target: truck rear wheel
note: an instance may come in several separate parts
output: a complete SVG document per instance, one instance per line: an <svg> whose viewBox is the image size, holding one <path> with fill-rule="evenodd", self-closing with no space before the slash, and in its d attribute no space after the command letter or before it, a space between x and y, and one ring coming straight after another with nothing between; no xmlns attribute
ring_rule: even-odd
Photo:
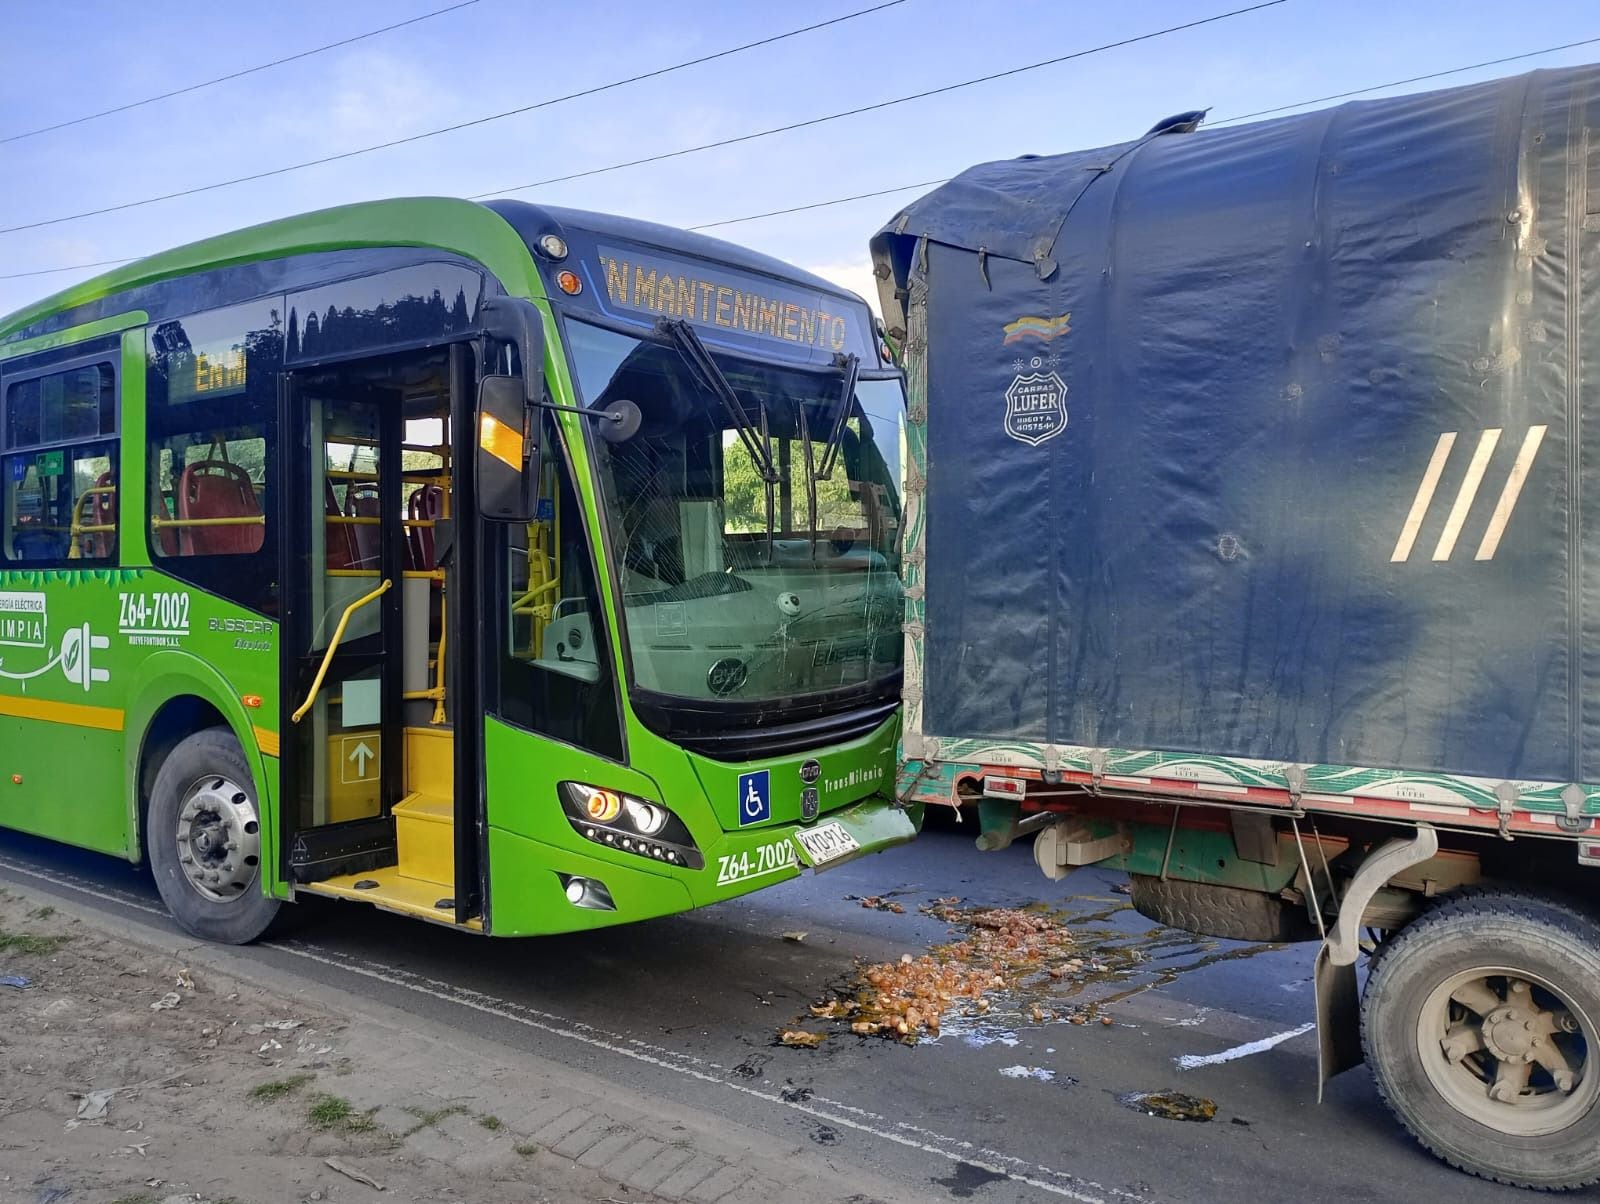
<svg viewBox="0 0 1600 1204"><path fill-rule="evenodd" d="M172 749L158 772L152 791L146 825L146 845L158 890L175 919L185 930L203 939L232 944L245 944L263 935L278 911L281 902L262 894L259 818L253 779L239 743L229 728L216 727L193 734Z"/></svg>
<svg viewBox="0 0 1600 1204"><path fill-rule="evenodd" d="M1600 923L1586 911L1562 902L1510 891L1474 894L1443 904L1403 928L1374 962L1362 1003L1362 1043L1380 1092L1407 1129L1428 1149L1461 1170L1515 1186L1568 1190L1600 1181L1600 1063L1590 1056L1600 1032Z"/></svg>

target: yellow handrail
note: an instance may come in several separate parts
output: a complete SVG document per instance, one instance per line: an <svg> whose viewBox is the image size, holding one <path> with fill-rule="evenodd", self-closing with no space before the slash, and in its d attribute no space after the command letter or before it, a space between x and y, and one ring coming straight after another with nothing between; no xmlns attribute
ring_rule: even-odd
<svg viewBox="0 0 1600 1204"><path fill-rule="evenodd" d="M306 700L292 715L292 722L297 725L313 705L321 688L332 658L337 650L350 619L357 610L377 599L392 587L392 581L386 578L376 589L350 603L345 609L328 645Z"/></svg>

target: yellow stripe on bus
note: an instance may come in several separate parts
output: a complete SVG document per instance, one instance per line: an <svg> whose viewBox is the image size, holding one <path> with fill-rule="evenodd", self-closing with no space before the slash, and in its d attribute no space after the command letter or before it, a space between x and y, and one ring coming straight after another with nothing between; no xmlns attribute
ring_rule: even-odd
<svg viewBox="0 0 1600 1204"><path fill-rule="evenodd" d="M58 723L107 731L120 732L124 729L125 713L120 709L73 703L65 703L0 695L0 715Z"/></svg>
<svg viewBox="0 0 1600 1204"><path fill-rule="evenodd" d="M281 748L280 735L255 725L253 731L258 747L263 755L274 757L279 757Z"/></svg>

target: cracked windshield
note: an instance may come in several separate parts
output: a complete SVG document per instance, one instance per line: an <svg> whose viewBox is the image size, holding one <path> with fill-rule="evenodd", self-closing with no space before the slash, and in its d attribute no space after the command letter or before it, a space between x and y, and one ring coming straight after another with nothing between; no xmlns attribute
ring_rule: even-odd
<svg viewBox="0 0 1600 1204"><path fill-rule="evenodd" d="M585 404L600 408L624 398L638 405L643 415L639 433L617 444L594 438L611 551L625 599L627 640L635 683L642 689L703 700L774 699L866 686L898 672L902 660L899 555L903 395L900 379L858 380L846 407L841 402L853 364L829 371L803 370L708 352L692 330L679 326L671 338L652 342L572 321L569 337Z"/></svg>

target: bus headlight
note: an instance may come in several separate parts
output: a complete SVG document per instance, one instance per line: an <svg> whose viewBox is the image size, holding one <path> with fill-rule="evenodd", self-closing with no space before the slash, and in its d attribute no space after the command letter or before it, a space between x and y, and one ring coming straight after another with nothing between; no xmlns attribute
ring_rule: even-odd
<svg viewBox="0 0 1600 1204"><path fill-rule="evenodd" d="M566 817L574 829L587 840L626 853L673 866L692 869L703 868L704 859L686 825L671 810L659 803L584 783L568 781L561 783L560 793Z"/></svg>
<svg viewBox="0 0 1600 1204"><path fill-rule="evenodd" d="M645 835L654 835L660 832L667 822L667 814L665 809L652 804L629 798L626 804L627 819L637 831Z"/></svg>

